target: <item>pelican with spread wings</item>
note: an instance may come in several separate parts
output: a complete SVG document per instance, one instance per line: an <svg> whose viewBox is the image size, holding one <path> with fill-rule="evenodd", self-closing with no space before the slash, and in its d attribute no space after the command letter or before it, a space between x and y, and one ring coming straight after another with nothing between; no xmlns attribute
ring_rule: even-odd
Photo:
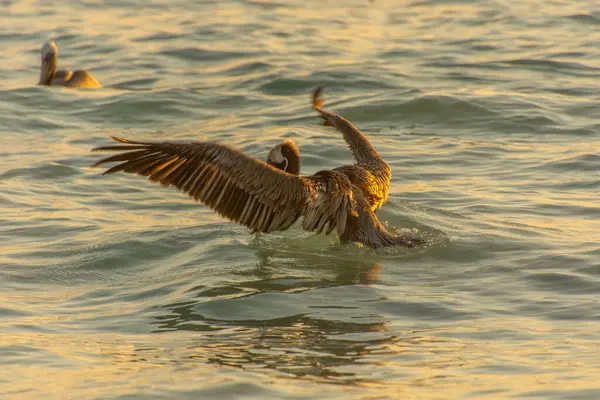
<svg viewBox="0 0 600 400"><path fill-rule="evenodd" d="M248 227L254 232L269 232L286 230L301 217L304 230L327 234L336 231L342 242L358 242L374 248L398 245L412 248L425 242L408 234L391 234L381 223L374 212L387 201L391 174L390 169L360 130L341 116L323 109L322 88L318 88L312 96L313 109L324 119L326 126L333 126L342 134L356 160L355 164L321 171L309 176L300 176L300 155L293 141L289 139L273 147L266 163L228 145L210 142L143 142L111 137L121 144L96 148L92 151L121 151L115 155L98 161L94 166L115 162L119 163L103 173L125 172L144 176L165 186L173 186L206 205L224 217Z"/></svg>

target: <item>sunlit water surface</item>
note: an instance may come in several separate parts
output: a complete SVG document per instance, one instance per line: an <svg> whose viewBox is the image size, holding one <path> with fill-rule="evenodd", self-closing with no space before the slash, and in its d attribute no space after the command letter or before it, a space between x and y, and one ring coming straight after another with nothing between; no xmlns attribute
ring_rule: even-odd
<svg viewBox="0 0 600 400"><path fill-rule="evenodd" d="M600 10L587 1L224 1L215 2L114 0L74 2L2 1L0 89L0 392L3 398L36 399L94 398L417 399L484 398L600 399ZM303 174L353 162L341 137L335 130L321 126L308 102L310 91L325 84L328 105L363 129L394 170L390 200L378 214L390 229L418 229L429 241L423 249L374 251L294 229L257 237L172 190L126 174L103 176L89 166L100 157L89 149L110 143L108 134L148 140L218 140L264 159L270 147L284 138L294 138L303 152ZM38 87L40 48L51 37L60 47L59 67L88 68L106 88L94 91Z"/></svg>

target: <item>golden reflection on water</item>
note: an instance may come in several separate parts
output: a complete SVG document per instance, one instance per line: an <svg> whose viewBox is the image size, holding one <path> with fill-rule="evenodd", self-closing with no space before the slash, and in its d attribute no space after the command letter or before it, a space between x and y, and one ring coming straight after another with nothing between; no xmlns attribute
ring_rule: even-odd
<svg viewBox="0 0 600 400"><path fill-rule="evenodd" d="M344 383L372 390L380 396L407 393L414 397L439 395L441 389L450 396L494 389L501 398L515 389L518 380L518 392L523 393L562 387L571 391L596 388L596 380L572 379L574 369L583 375L598 376L596 351L585 340L567 339L556 334L554 339L498 342L481 339L444 339L444 329L425 331L406 331L397 336L364 342L344 338L343 333L389 331L385 323L361 324L327 324L327 329L334 329L336 334L328 334L319 328L319 322L308 320L287 326L240 327L222 330L217 333L198 333L195 339L175 333L135 336L108 334L57 334L13 333L3 335L4 341L13 345L20 354L18 372L22 379L14 380L9 376L10 370L3 369L0 378L12 380L11 393L19 393L19 398L37 398L41 392L56 397L68 396L73 391L80 397L103 396L117 392L121 394L169 387L172 379L187 380L187 391L226 384L234 379L250 379L284 389L289 378L306 380L305 393L310 394L328 388L313 386L310 382ZM516 328L525 328L531 332L553 334L558 329L554 325L515 320ZM34 360L29 358L27 348L45 349L45 354L33 353ZM477 336L477 331L465 328L461 333ZM492 321L480 321L491 328L496 324ZM294 385L294 391L299 391L302 385ZM36 390L32 391L31 382L36 382ZM479 379L471 379L474 373Z"/></svg>

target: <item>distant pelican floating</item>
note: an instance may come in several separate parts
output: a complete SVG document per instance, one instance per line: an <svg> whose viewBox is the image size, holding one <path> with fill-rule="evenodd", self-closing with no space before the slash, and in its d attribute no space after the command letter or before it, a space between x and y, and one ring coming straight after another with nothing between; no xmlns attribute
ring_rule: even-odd
<svg viewBox="0 0 600 400"><path fill-rule="evenodd" d="M57 85L72 88L102 88L101 84L86 70L78 70L74 72L67 70L56 70L58 54L58 47L54 41L48 41L43 46L41 50L41 56L42 60L39 85Z"/></svg>
<svg viewBox="0 0 600 400"><path fill-rule="evenodd" d="M172 185L213 209L222 216L246 226L254 232L270 232L288 229L299 217L303 217L302 226L305 230L328 234L336 230L342 242L359 242L374 248L397 245L414 247L425 242L408 234L390 234L377 218L375 211L387 200L391 171L363 134L348 121L338 115L324 110L320 87L313 95L313 107L327 123L342 133L356 160L356 164L318 172L311 176L299 176L300 156L295 144L289 139L274 147L270 152L266 163L229 146L210 142L173 143L169 142L141 142L112 137L119 145L99 147L92 151L124 151L99 161L94 166L112 162L119 163L103 173L108 174L122 171L142 175L165 186Z"/></svg>

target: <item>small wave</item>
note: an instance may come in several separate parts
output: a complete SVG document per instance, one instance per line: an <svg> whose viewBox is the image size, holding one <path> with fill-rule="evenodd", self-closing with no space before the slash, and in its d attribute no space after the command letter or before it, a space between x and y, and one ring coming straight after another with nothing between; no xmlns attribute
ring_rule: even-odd
<svg viewBox="0 0 600 400"><path fill-rule="evenodd" d="M579 14L574 14L565 16L564 18L575 21L575 22L580 23L584 23L594 25L600 25L600 17L599 17L593 13L577 13Z"/></svg>
<svg viewBox="0 0 600 400"><path fill-rule="evenodd" d="M225 70L221 72L228 75L242 75L253 72L262 71L267 71L273 69L274 67L273 65L267 62L255 61L245 62Z"/></svg>
<svg viewBox="0 0 600 400"><path fill-rule="evenodd" d="M134 42L141 42L170 41L182 38L185 35L180 34L176 34L165 32L161 32L159 33L155 33L139 37L133 39Z"/></svg>
<svg viewBox="0 0 600 400"><path fill-rule="evenodd" d="M549 161L541 164L539 167L553 171L559 172L574 171L578 171L595 172L600 171L600 154L594 153L583 153Z"/></svg>
<svg viewBox="0 0 600 400"><path fill-rule="evenodd" d="M51 163L35 167L25 168L20 168L12 169L0 174L0 180L5 180L19 178L25 178L32 181L64 179L72 177L81 174L81 172L79 168L70 165L60 164L52 161Z"/></svg>
<svg viewBox="0 0 600 400"><path fill-rule="evenodd" d="M112 88L117 89L134 91L139 90L147 90L152 89L155 84L160 81L158 78L147 78L145 79L134 79L117 83L111 86Z"/></svg>
<svg viewBox="0 0 600 400"><path fill-rule="evenodd" d="M222 62L227 59L247 57L251 54L241 52L221 51L213 51L190 47L172 50L166 50L159 52L159 54L188 61L215 61Z"/></svg>
<svg viewBox="0 0 600 400"><path fill-rule="evenodd" d="M533 286L539 290L563 293L584 295L600 293L600 286L597 280L586 277L564 272L540 272L528 275L525 279L529 282L529 286ZM558 261L554 260L549 263L555 263ZM570 259L567 259L568 262L574 262Z"/></svg>
<svg viewBox="0 0 600 400"><path fill-rule="evenodd" d="M569 61L571 62L545 59L512 59L514 60L499 61L499 63L516 67L522 67L531 70L536 70L566 74L577 76L596 77L600 76L600 68L590 66L580 62Z"/></svg>
<svg viewBox="0 0 600 400"><path fill-rule="evenodd" d="M481 105L477 104L473 101L452 96L442 95L424 95L405 101L402 100L407 95L402 95L395 99L386 99L382 101L371 101L367 104L356 108L356 111L352 108L344 112L344 115L351 120L358 117L353 116L354 112L360 113L362 121L379 121L383 118L390 118L392 115L394 119L403 120L417 121L421 122L425 121L447 125L451 123L462 123L462 121L467 121L471 122L475 120L487 119L497 114L496 112Z"/></svg>
<svg viewBox="0 0 600 400"><path fill-rule="evenodd" d="M415 302L407 300L385 300L377 302L375 307L378 311L387 315L401 316L404 318L412 318L416 320L456 321L459 320L472 320L477 318L477 314L473 311L469 312L461 310L460 305L451 303L450 301L440 302Z"/></svg>

